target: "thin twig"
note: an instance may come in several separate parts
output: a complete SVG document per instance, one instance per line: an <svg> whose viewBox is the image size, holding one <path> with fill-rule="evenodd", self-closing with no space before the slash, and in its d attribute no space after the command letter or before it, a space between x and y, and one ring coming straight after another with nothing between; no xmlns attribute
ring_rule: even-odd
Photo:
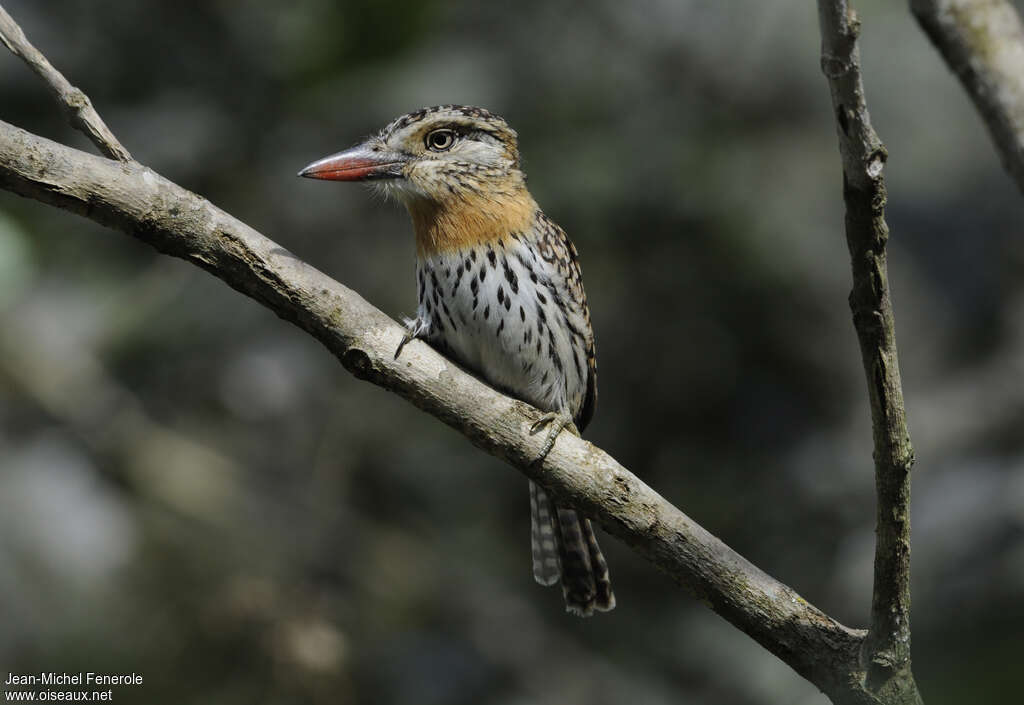
<svg viewBox="0 0 1024 705"><path fill-rule="evenodd" d="M1024 25L1014 6L1005 0L911 0L910 6L919 23L964 87L984 121L1005 167L1024 193Z"/></svg>
<svg viewBox="0 0 1024 705"><path fill-rule="evenodd" d="M920 702L910 667L910 472L914 457L907 427L895 338L895 324L888 283L886 247L889 232L884 215L886 192L882 170L888 154L870 122L861 75L857 39L860 23L845 0L818 0L822 42L821 66L830 86L842 160L846 236L852 264L853 286L849 299L866 374L872 418L877 502L876 544L871 622L862 657L867 669L867 686L872 692L895 691L907 695L899 702Z"/></svg>
<svg viewBox="0 0 1024 705"><path fill-rule="evenodd" d="M108 157L124 162L132 161L131 155L119 142L96 111L87 95L72 85L28 40L20 27L0 5L0 41L12 52L25 61L36 74L44 81L63 110L72 126L86 134L101 152Z"/></svg>

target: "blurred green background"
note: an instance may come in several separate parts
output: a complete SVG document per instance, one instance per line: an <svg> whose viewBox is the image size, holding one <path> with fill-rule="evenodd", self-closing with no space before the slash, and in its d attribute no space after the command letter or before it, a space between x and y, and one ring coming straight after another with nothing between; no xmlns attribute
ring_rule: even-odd
<svg viewBox="0 0 1024 705"><path fill-rule="evenodd" d="M866 392L846 300L850 276L843 231L839 162L826 82L820 74L816 12L811 2L451 2L3 0L33 42L83 90L137 160L218 204L397 317L414 310L413 247L405 212L357 187L296 179L296 170L420 106L452 102L486 106L517 128L533 195L579 246L597 334L601 400L588 436L732 547L850 626L865 626L870 600L874 499ZM144 687L116 689L115 701L148 703L701 704L825 703L818 691L611 538L604 538L620 605L612 614L583 622L565 614L558 594L532 584L526 480L398 398L352 378L315 341L205 273L70 214L0 191L0 671L140 671ZM890 153L891 275L910 425L917 450L914 511L914 670L927 703L1003 703L1020 690L1024 637L1024 240L1024 201L1006 176L967 98L900 2L861 1L863 65L872 118ZM0 119L92 152L66 124L42 84L15 57L0 52Z"/></svg>

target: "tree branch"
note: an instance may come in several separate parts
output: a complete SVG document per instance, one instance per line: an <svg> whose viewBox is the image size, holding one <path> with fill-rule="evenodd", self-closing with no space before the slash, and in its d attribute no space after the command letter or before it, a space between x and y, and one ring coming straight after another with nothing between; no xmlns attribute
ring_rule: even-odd
<svg viewBox="0 0 1024 705"><path fill-rule="evenodd" d="M876 544L871 622L861 655L867 668L867 688L873 692L897 697L896 702L921 702L911 673L910 646L910 472L914 457L907 427L896 346L894 318L888 283L886 246L889 235L884 213L887 198L883 174L887 151L870 123L861 75L857 38L861 24L845 0L818 0L819 21L822 38L821 66L830 86L842 161L846 236L852 264L853 287L849 298L868 386L872 420L877 501Z"/></svg>
<svg viewBox="0 0 1024 705"><path fill-rule="evenodd" d="M981 115L995 144L1004 166L1024 193L1024 26L1015 8L1005 0L911 0L910 6L921 27L942 55L949 67L957 76Z"/></svg>
<svg viewBox="0 0 1024 705"><path fill-rule="evenodd" d="M396 322L338 283L215 206L136 163L120 164L66 147L0 121L0 188L77 213L141 239L160 251L193 262L314 336L353 374L396 393L466 435L478 448L505 460L599 522L826 693L840 692L851 680L864 632L843 626L808 603L793 590L764 573L682 513L599 448L571 434L562 433L541 468L533 464L543 444L543 434L530 435L530 427L542 414L527 404L499 394L419 341L410 342L396 361L393 354L404 332Z"/></svg>
<svg viewBox="0 0 1024 705"><path fill-rule="evenodd" d="M131 161L131 155L119 142L92 106L91 101L85 93L72 85L28 40L23 32L2 6L0 6L0 41L13 53L25 61L29 66L46 84L65 113L71 125L85 134L105 156L124 162Z"/></svg>

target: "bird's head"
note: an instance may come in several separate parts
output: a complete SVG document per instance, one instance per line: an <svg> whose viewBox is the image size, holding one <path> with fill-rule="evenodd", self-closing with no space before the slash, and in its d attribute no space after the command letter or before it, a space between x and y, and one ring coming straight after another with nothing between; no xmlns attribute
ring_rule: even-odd
<svg viewBox="0 0 1024 705"><path fill-rule="evenodd" d="M524 180L520 168L516 134L502 118L478 107L447 105L421 109L395 119L378 133L356 146L314 162L298 173L303 177L341 181L367 181L404 201L411 209L417 201L443 205L452 201L510 195L523 189Z"/></svg>

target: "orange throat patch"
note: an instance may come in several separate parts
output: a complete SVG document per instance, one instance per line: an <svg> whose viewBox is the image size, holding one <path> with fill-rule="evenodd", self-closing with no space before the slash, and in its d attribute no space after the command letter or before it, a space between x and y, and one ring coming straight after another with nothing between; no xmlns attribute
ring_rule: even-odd
<svg viewBox="0 0 1024 705"><path fill-rule="evenodd" d="M536 203L525 188L513 193L461 194L440 202L426 199L411 200L406 202L414 226L418 256L422 258L454 251L469 249L478 245L499 240L513 233L526 233L531 226L538 208Z"/></svg>

